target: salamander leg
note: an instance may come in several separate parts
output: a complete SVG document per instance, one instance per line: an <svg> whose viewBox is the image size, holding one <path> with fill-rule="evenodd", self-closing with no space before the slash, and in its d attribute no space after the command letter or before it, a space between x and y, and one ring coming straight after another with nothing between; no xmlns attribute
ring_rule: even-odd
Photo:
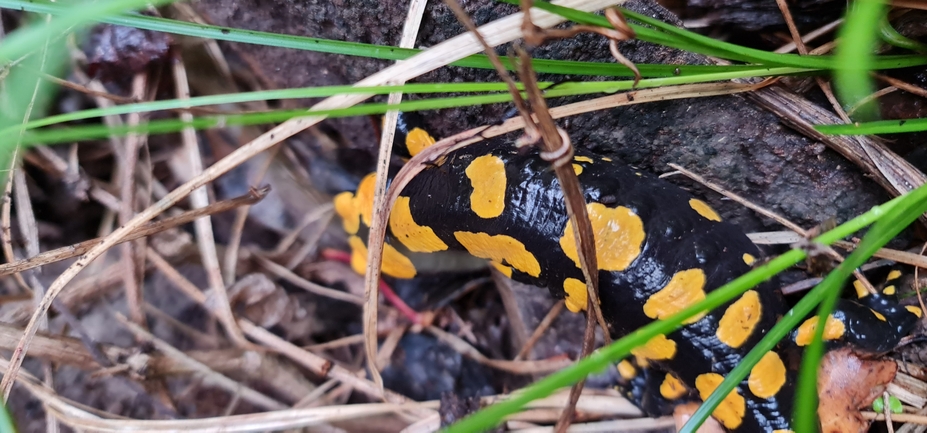
<svg viewBox="0 0 927 433"><path fill-rule="evenodd" d="M675 407L679 404L695 400L694 396L686 385L672 374L653 367L641 367L635 362L631 360L624 360L617 366L623 382L618 385L619 390L624 396L637 405L649 416L654 417L664 416L673 414Z"/></svg>

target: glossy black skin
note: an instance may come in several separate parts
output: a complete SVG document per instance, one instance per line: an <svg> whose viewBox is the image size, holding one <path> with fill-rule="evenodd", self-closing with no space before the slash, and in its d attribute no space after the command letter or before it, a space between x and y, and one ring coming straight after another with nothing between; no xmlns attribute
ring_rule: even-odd
<svg viewBox="0 0 927 433"><path fill-rule="evenodd" d="M518 150L508 142L496 139L469 146L450 155L438 166L427 169L416 177L400 195L409 196L413 218L418 224L428 226L453 249L463 249L454 238L454 231L486 232L492 235L505 234L524 243L540 262L542 271L537 278L514 270L513 279L529 284L548 288L553 296L563 298L562 282L569 277L583 280L582 273L562 251L559 244L567 219L560 186L549 166L533 149ZM593 157L594 163L580 163L585 169L579 177L586 203L599 202L609 207L626 206L642 218L646 235L640 256L624 272L599 272L602 313L615 339L654 321L644 314L642 306L651 295L666 285L675 272L701 267L706 273L706 293L751 270L742 259L744 252L759 257L759 251L740 229L729 223L710 221L692 210L688 203L692 197L676 186L634 170L621 163L603 161L600 157L577 150L577 156ZM711 312L698 322L684 327L667 336L678 343L675 359L653 365L655 375L662 377L659 371L673 372L693 390L697 375L711 371L724 375L738 364L749 350L778 320L787 309L777 290L766 284L756 289L764 306L760 323L745 344L738 349L730 348L716 339L715 332L727 305ZM489 154L505 160L507 174L506 209L498 218L481 219L470 210L469 198L472 188L464 172L474 158ZM752 397L744 382L739 388L747 403L747 416L739 430L753 432L788 428L793 380L791 376L780 394L786 398L757 399Z"/></svg>
<svg viewBox="0 0 927 433"><path fill-rule="evenodd" d="M457 151L413 179L401 195L409 197L413 218L418 224L428 226L454 250L463 250L452 232L465 231L508 235L524 243L540 262L542 272L537 278L514 270L512 279L547 289L557 298L565 297L561 282L568 277L583 280L581 271L562 251L559 244L567 218L561 190L555 175L534 149L516 149L510 140L497 137ZM613 338L619 338L653 321L643 313L642 305L678 271L699 268L705 272L707 293L752 269L742 259L744 252L759 258L758 249L737 226L704 218L688 206L692 196L674 185L635 170L619 161L609 162L578 147L575 155L593 158L593 163L576 162L584 167L579 177L586 203L599 202L609 207L624 206L633 210L643 221L646 235L641 254L622 272L599 271L601 308ZM674 359L652 364L624 386L624 391L650 416L668 415L680 400L666 401L659 395L659 386L666 372L673 372L693 391L696 376L711 371L725 376L788 310L774 280L755 287L763 306L761 320L747 341L739 348L728 347L714 336L719 322L729 304L725 304L699 320L667 336L678 344ZM833 315L846 323L846 335L829 345L849 344L864 352L879 353L891 350L912 328L918 317L899 306L893 296L873 295L857 301L840 300ZM752 395L744 380L737 389L747 402L747 412L737 432L761 432L790 428L797 363L794 335L778 349L788 369L786 383L776 396L764 400ZM475 157L493 153L505 161L507 184L505 209L499 217L484 220L471 211L469 198L472 188L464 170ZM405 112L396 138L399 144L409 129L422 123L420 118ZM887 322L878 321L869 309L885 314Z"/></svg>
<svg viewBox="0 0 927 433"><path fill-rule="evenodd" d="M847 341L863 351L874 353L883 353L894 349L901 338L907 335L914 327L920 318L915 315L903 306L899 305L897 296L882 294L873 294L858 300L860 304L880 313L885 317L887 321L872 320L863 314L852 316L848 315L849 310L846 306L839 304L836 309L844 312L851 318L860 322L848 324L849 334L852 339ZM872 336L879 336L882 338L872 338ZM858 338L864 336L869 338Z"/></svg>

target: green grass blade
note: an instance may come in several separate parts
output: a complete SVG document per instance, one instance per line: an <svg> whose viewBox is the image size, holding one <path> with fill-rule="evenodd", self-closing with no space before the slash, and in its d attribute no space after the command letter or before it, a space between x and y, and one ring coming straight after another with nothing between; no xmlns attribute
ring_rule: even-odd
<svg viewBox="0 0 927 433"><path fill-rule="evenodd" d="M99 18L101 22L188 36L285 48L390 60L404 60L422 51L417 49L407 49L395 47L271 33L192 23L157 17L125 14ZM531 62L538 73L624 77L632 77L633 73L625 67L614 63L565 61L559 60L536 59ZM720 67L702 65L638 65L641 74L646 77L661 77L710 72ZM0 7L57 15L67 13L67 9L56 3L39 3L23 0L0 0ZM484 55L473 55L451 64L457 66L490 69L494 68ZM506 67L511 67L506 57L502 61ZM723 66L735 69L742 65Z"/></svg>
<svg viewBox="0 0 927 433"><path fill-rule="evenodd" d="M8 409L4 404L0 403L0 432L7 433L16 433L17 431L15 423Z"/></svg>
<svg viewBox="0 0 927 433"><path fill-rule="evenodd" d="M499 94L412 101L405 101L399 104L374 103L358 105L343 109L319 110L310 112L303 109L269 111L260 113L236 114L196 117L190 123L176 119L152 121L137 125L127 125L111 127L102 124L60 128L52 128L35 131L29 131L24 135L23 142L31 144L48 144L106 138L112 136L124 136L130 133L143 134L157 134L177 132L187 127L201 129L237 125L252 125L282 122L292 118L316 114L332 117L342 117L381 114L388 110L415 111L426 109L455 107L487 103L496 103L510 101L512 96L508 92ZM13 134L17 130L8 128ZM8 136L0 136L1 141Z"/></svg>
<svg viewBox="0 0 927 433"><path fill-rule="evenodd" d="M922 54L927 54L927 45L906 37L898 32L891 24L886 13L882 18L879 25L879 31L882 41L896 47L902 48L921 53Z"/></svg>
<svg viewBox="0 0 927 433"><path fill-rule="evenodd" d="M853 135L876 134L886 134L927 131L927 119L920 118L918 119L886 120L848 124L824 125L816 125L814 128L819 132L830 135Z"/></svg>
<svg viewBox="0 0 927 433"><path fill-rule="evenodd" d="M185 35L237 42L391 60L402 60L417 54L419 50L270 33L191 23L162 18L137 15L118 15L120 16L97 18L102 22ZM690 48L696 52L744 61L810 69L826 69L829 62L829 57L808 57L774 54L713 40L645 17L633 15L643 22L659 25L660 31L637 26L641 39L683 49ZM536 71L540 73L626 77L633 76L628 69L618 64L537 59L532 62ZM641 65L640 70L644 77L664 77L677 74L676 69L682 74L707 72L707 68L735 68L740 66L717 66L695 65L680 66L666 65ZM4 7L58 15L66 12L63 7L54 3L31 2L27 0L0 0L0 7ZM927 63L923 58L915 56L889 56L879 59L878 66L885 69L912 66ZM493 68L484 55L472 55L451 65L487 69ZM600 24L607 24L598 15L578 15L579 19L586 17ZM756 61L757 56L765 56L773 60L766 62ZM502 58L504 65L509 68L508 59ZM538 7L548 7L539 2Z"/></svg>
<svg viewBox="0 0 927 433"><path fill-rule="evenodd" d="M11 128L18 130L27 130L66 122L113 115L155 111L185 109L210 105L230 104L277 99L291 99L325 97L334 95L363 93L376 94L386 94L397 91L412 94L489 92L508 90L502 83L442 83L412 84L398 86L355 87L347 85L275 90L195 97L184 100L174 100L154 101L103 108L83 110L49 117ZM760 65L740 65L735 68L728 67L720 68L696 66L649 65L656 69L666 69L666 73L656 74L663 78L645 79L638 84L638 89L678 84L688 84L740 78L813 73L813 70L790 68L773 68ZM610 93L631 89L630 81L620 82L606 81L589 83L585 82L560 83L550 92L550 97L579 95L599 92ZM0 137L9 134L13 129L8 128L0 130ZM543 89L554 83L542 81L539 85ZM669 69L680 69L679 75Z"/></svg>
<svg viewBox="0 0 927 433"><path fill-rule="evenodd" d="M440 93L500 92L507 91L507 85L500 83L436 83L432 84L409 84L397 86L356 87L346 85L260 91L196 97L183 100L178 99L146 102L78 111L49 117L30 122L17 129L28 130L72 121L133 113L186 109L214 105L223 105L259 101L326 97L344 94L387 94L391 92L401 92L411 94ZM0 136L10 133L11 129L0 130ZM544 88L552 83L538 83Z"/></svg>
<svg viewBox="0 0 927 433"><path fill-rule="evenodd" d="M165 133L176 132L186 127L201 129L225 125L250 125L279 122L295 117L308 115L308 111L301 109L272 111L257 113L202 116L189 123L174 119L151 121L141 125L112 127L100 124L31 131L37 127L97 116L121 114L144 111L148 109L186 108L235 99L240 100L255 99L249 96L222 95L190 99L186 101L159 101L71 113L39 120L23 125L8 126L0 129L0 141L24 130L30 131L24 138L30 144L48 144L105 138L109 136L123 136L130 133ZM494 103L504 103L512 100L508 92L448 98L436 98L403 102L393 106L382 103L361 104L350 108L319 111L312 112L335 117L381 114L390 109L409 111L425 110ZM720 80L762 74L779 75L806 71L790 68L762 68L754 72L707 74L703 76L674 77L643 80L637 85L638 89L696 82ZM630 80L610 82L587 82L565 83L548 90L544 95L549 98L597 93L611 93L630 89L633 84ZM384 94L399 88L417 90L429 85L407 85L381 88L353 89L342 86L310 89L300 89L292 91L295 95L322 95L359 92ZM469 85L462 83L454 85L459 89ZM469 83L475 88L482 85L478 83ZM283 93L272 93L279 97ZM268 93L258 92L265 97ZM438 88L448 90L439 84Z"/></svg>
<svg viewBox="0 0 927 433"><path fill-rule="evenodd" d="M11 128L15 130L17 125L31 117L43 116L52 99L55 88L44 80L43 73L59 77L68 57L62 39L49 37L48 43L44 40L37 43L36 54L27 57L16 67L11 70L4 81L0 95L0 106L6 109L0 115L0 130ZM16 150L23 144L21 132L14 132L0 139L0 191L6 187L5 183L9 178L9 171L19 162L15 159L23 153Z"/></svg>
<svg viewBox="0 0 927 433"><path fill-rule="evenodd" d="M52 92L51 86L41 84L41 74L26 71L44 71L56 75L55 71L60 70L67 57L62 53L49 55L47 63L28 54L37 53L36 47L44 47L48 41L57 41L61 34L88 26L93 23L93 19L149 5L169 4L173 0L111 0L92 3L82 2L61 6L61 16L47 21L41 21L18 29L7 36L0 45L0 69L7 66L13 61L28 55L20 68L13 69L5 81L5 94L1 95L7 107L13 107L7 112L0 114L0 130L7 130L23 121L25 114L25 107L31 106L33 113L43 113ZM0 169L7 170L12 166L16 148L20 143L17 136L6 136L0 144ZM48 43L50 49L57 49L59 43ZM33 103L33 95L37 96Z"/></svg>
<svg viewBox="0 0 927 433"><path fill-rule="evenodd" d="M366 93L371 94L385 94L398 91L410 94L490 92L508 91L506 85L499 83L432 83L428 84L409 84L398 86L357 87L349 86L332 86L296 89L276 90L196 97L185 100L154 101L103 108L85 110L39 119L17 127L0 129L0 138L16 130L27 130L72 121L106 116L132 113L182 109L212 105L230 104L273 99L290 99L324 97L342 94ZM748 77L786 75L808 73L813 71L790 68L769 68L762 66L749 66L736 71L722 70L711 73L692 75L684 75L642 80L636 88L640 89L680 84L688 84ZM631 89L632 83L628 81L602 81L600 82L577 82L561 83L546 93L547 97L571 96L598 93L612 93ZM538 84L542 89L552 86L552 82L542 82ZM447 107L439 104L433 107L424 107L419 109L429 109Z"/></svg>
<svg viewBox="0 0 927 433"><path fill-rule="evenodd" d="M716 40L676 27L655 19L622 9L625 16L656 28L656 30L631 24L639 39L697 53L725 58L733 60L779 66L814 69L833 69L835 65L834 58L829 56L802 56L794 54L779 54L750 48ZM560 15L577 23L607 27L612 27L604 17L590 13L567 8L544 2L535 2L534 7ZM917 55L904 55L902 56L881 56L872 63L876 69L889 69L927 64L927 58ZM499 0L514 4L517 0Z"/></svg>
<svg viewBox="0 0 927 433"><path fill-rule="evenodd" d="M878 39L880 18L885 14L885 4L880 0L860 0L851 3L844 24L838 34L839 43L835 54L834 77L835 89L844 107L853 106L873 92L874 86L869 72L879 68L873 54L873 49ZM857 109L854 117L863 120L874 120L879 118L878 108L872 100Z"/></svg>

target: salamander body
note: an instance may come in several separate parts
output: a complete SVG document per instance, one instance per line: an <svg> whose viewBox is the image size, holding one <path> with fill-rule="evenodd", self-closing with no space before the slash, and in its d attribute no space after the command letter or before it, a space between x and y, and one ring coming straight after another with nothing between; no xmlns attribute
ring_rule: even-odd
<svg viewBox="0 0 927 433"><path fill-rule="evenodd" d="M382 268L385 274L408 279L417 273L412 256L460 250L486 260L504 274L520 282L547 288L554 297L565 298L567 307L574 312L586 309L586 291L559 183L546 161L533 149L517 149L511 141L498 137L457 150L413 179L401 193L389 218L389 238ZM612 336L618 338L649 323L671 315L705 298L706 294L750 270L760 251L739 228L724 221L709 205L677 187L624 164L577 148L571 164L580 181L595 235L600 286L601 309ZM650 415L666 415L676 403L705 399L788 309L774 282L766 282L719 308L689 320L676 332L658 336L632 352L633 357L618 364L626 393ZM811 318L778 349L767 353L750 374L712 414L728 430L740 432L789 431L797 363L795 348L809 343L816 318ZM869 295L853 301L843 300L829 321L825 338L834 343L851 344L863 351L875 353L889 350L910 330L920 313L915 307L901 308L890 295ZM351 239L354 267L360 273L366 270L366 250L360 237L370 222L373 176L364 180L356 193L343 193L334 200ZM420 128L406 127L399 136L412 144L413 152L431 139Z"/></svg>

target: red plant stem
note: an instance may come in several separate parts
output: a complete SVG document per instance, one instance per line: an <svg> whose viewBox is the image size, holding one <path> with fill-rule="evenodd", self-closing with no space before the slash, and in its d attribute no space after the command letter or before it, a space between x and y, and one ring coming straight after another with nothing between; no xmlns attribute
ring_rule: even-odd
<svg viewBox="0 0 927 433"><path fill-rule="evenodd" d="M418 312L405 303L387 283L381 279L379 282L379 290L387 301L390 304L414 324L422 324L421 316ZM351 256L348 252L325 248L320 255L325 259L349 264L351 261Z"/></svg>

